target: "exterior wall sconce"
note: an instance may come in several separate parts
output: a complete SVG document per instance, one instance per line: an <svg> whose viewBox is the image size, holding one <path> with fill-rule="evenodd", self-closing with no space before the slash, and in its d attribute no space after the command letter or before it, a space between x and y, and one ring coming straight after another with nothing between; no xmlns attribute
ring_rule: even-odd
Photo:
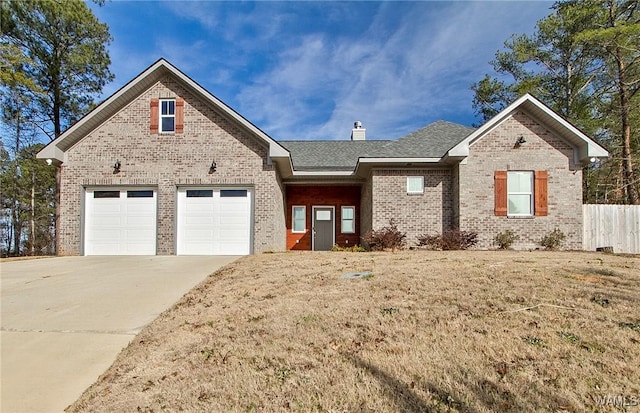
<svg viewBox="0 0 640 413"><path fill-rule="evenodd" d="M516 143L516 147L518 147L525 143L526 143L525 137L521 136L517 139Z"/></svg>
<svg viewBox="0 0 640 413"><path fill-rule="evenodd" d="M113 166L113 174L115 174L119 173L121 168L121 164L119 160L116 160L115 164Z"/></svg>
<svg viewBox="0 0 640 413"><path fill-rule="evenodd" d="M215 161L216 160L214 160L211 165L208 172L210 174L214 173L216 171L217 165Z"/></svg>

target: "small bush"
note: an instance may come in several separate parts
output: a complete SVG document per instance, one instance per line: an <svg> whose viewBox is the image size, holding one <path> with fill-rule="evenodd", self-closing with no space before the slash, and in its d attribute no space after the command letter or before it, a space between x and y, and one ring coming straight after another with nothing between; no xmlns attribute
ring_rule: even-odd
<svg viewBox="0 0 640 413"><path fill-rule="evenodd" d="M539 243L539 245L543 247L547 250L554 250L559 249L566 237L564 233L559 229L557 228L547 235L543 237Z"/></svg>
<svg viewBox="0 0 640 413"><path fill-rule="evenodd" d="M512 231L508 229L504 231L497 234L494 239L494 244L498 246L499 249L510 249L513 243L519 239L519 236Z"/></svg>
<svg viewBox="0 0 640 413"><path fill-rule="evenodd" d="M337 252L365 252L366 250L365 248L357 244L349 247L342 247L337 244L336 244L332 247L332 251Z"/></svg>
<svg viewBox="0 0 640 413"><path fill-rule="evenodd" d="M458 229L443 231L442 235L423 235L418 238L419 244L421 246L427 246L433 249L444 250L465 250L476 245L478 241L477 239L478 233L471 231L461 231Z"/></svg>
<svg viewBox="0 0 640 413"><path fill-rule="evenodd" d="M377 251L403 249L405 245L406 234L400 231L397 227L397 225L393 219L391 219L388 226L383 227L379 230L371 230L366 233L363 238L364 243L371 251Z"/></svg>

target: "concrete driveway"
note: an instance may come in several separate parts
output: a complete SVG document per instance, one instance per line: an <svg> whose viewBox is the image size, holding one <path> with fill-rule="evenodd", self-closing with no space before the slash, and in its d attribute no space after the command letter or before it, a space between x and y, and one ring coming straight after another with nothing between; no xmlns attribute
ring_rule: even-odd
<svg viewBox="0 0 640 413"><path fill-rule="evenodd" d="M210 274L239 257L147 256L143 257L64 257L5 262L1 263L1 324L0 339L1 389L0 412L61 412L70 404L112 364L118 354L140 330Z"/></svg>

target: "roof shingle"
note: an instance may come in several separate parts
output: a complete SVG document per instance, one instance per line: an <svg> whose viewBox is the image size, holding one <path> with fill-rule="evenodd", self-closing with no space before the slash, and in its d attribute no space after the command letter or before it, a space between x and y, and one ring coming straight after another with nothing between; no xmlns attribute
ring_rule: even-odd
<svg viewBox="0 0 640 413"><path fill-rule="evenodd" d="M445 155L448 150L460 142L476 129L444 121L437 121L405 136L397 140L339 141L279 141L279 143L291 153L292 162L295 170L354 170L359 158L410 158L414 157L427 158L439 158Z"/></svg>

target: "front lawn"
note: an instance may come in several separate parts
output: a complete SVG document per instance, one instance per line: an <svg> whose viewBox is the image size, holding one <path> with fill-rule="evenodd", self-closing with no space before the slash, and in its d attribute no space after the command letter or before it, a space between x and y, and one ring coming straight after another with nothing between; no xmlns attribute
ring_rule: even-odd
<svg viewBox="0 0 640 413"><path fill-rule="evenodd" d="M640 257L576 252L542 252L484 251L464 252L407 251L394 253L283 253L248 256L212 275L141 332L107 372L68 411L85 411L338 412L376 412L613 411L618 408L637 409L640 394ZM342 279L342 274L370 270L369 277Z"/></svg>

